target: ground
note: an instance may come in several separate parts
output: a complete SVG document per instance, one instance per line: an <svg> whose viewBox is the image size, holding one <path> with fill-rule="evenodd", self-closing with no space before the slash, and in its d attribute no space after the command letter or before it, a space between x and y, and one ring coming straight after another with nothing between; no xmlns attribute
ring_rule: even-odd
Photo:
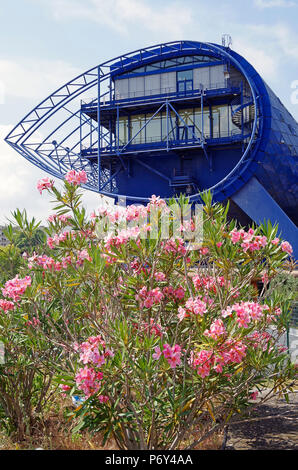
<svg viewBox="0 0 298 470"><path fill-rule="evenodd" d="M289 394L289 403L286 402L284 398L274 398L264 404L257 406L247 421L230 426L228 431L226 449L243 450L298 450L298 389L293 393Z"/></svg>

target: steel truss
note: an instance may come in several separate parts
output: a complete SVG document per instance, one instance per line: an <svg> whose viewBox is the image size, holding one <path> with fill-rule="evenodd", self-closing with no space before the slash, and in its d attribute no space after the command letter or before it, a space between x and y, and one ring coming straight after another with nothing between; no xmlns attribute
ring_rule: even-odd
<svg viewBox="0 0 298 470"><path fill-rule="evenodd" d="M254 111L252 131L245 145L242 157L230 173L218 183L210 189L224 197L227 186L231 185L243 175L252 160L262 133L262 109L256 88L243 66L230 52L227 48L208 43L202 43L191 41L175 41L140 49L105 62L81 74L58 89L39 104L18 123L5 139L8 144L34 165L58 178L64 178L65 173L71 169L84 169L88 176L87 189L109 196L122 198L126 195L116 195L113 170L102 166L103 153L101 143L117 146L116 140L111 138L111 132L100 125L100 114L107 98L111 99L111 75L124 73L134 68L154 62L186 55L202 54L231 63L244 75L251 89ZM91 92L96 94L97 122L82 112L82 100L91 103ZM118 142L116 154L121 164L117 172L127 171L123 158L124 152L128 153L128 145L121 149ZM209 158L204 135L199 138L194 135L193 143L202 149L207 159ZM170 100L166 100L161 106L166 108L167 116L170 109L183 121L183 119L175 109ZM96 159L86 155L86 148L96 151ZM168 152L171 148L171 142L167 135L166 146ZM199 194L191 196L191 200L198 200ZM133 198L137 201L146 201L146 198ZM210 167L212 170L212 163L210 159Z"/></svg>

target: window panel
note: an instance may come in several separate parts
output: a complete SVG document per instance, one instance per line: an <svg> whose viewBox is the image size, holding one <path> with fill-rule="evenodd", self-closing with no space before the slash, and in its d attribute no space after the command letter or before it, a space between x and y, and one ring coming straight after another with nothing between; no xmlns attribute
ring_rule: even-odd
<svg viewBox="0 0 298 470"><path fill-rule="evenodd" d="M147 143L159 141L161 140L161 118L160 114L156 115L150 122L148 122L153 115L153 113L151 114L146 114L146 120L148 123L146 126L146 141Z"/></svg>
<svg viewBox="0 0 298 470"><path fill-rule="evenodd" d="M145 143L145 129L140 130L145 124L145 115L137 115L131 117L131 138L133 138L131 144L138 144ZM141 131L141 132L138 131L142 130ZM139 133L138 134L138 135L135 134Z"/></svg>
<svg viewBox="0 0 298 470"><path fill-rule="evenodd" d="M128 117L126 116L124 116L119 118L119 145L125 145L128 141ZM117 133L117 125L116 127L116 135Z"/></svg>
<svg viewBox="0 0 298 470"><path fill-rule="evenodd" d="M201 109L196 108L194 113L194 117L195 131L196 137L201 138L202 136L202 118ZM206 108L203 108L203 129L205 138L209 138L210 136L210 117L209 108L204 107Z"/></svg>
<svg viewBox="0 0 298 470"><path fill-rule="evenodd" d="M192 80L193 78L193 70L186 70L182 71L178 71L177 74L177 81L188 80Z"/></svg>

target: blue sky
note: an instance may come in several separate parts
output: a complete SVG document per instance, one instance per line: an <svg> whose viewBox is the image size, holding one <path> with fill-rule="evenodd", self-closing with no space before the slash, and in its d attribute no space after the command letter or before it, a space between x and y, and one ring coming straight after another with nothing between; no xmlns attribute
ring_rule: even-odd
<svg viewBox="0 0 298 470"><path fill-rule="evenodd" d="M28 163L5 144L2 139L14 125L41 100L61 85L83 71L103 61L142 47L178 39L188 39L220 43L222 34L227 33L232 36L234 50L243 55L252 63L298 121L298 105L291 101L292 92L291 85L298 77L298 0L254 0L248 1L220 0L105 0L16 0L1 3L0 12L0 171L1 178L0 193L0 224L4 221L7 214L16 207L27 207L30 214L42 218L50 212L49 198L45 196L40 197L36 189L36 181L46 175ZM86 191L84 202L90 210L98 205L98 196Z"/></svg>

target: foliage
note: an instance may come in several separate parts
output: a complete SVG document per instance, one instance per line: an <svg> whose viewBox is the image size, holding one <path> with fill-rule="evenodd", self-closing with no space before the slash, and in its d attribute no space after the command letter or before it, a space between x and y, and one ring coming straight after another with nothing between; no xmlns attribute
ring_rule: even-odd
<svg viewBox="0 0 298 470"><path fill-rule="evenodd" d="M0 283L2 284L16 275L22 263L21 253L18 247L17 247L12 244L0 247Z"/></svg>
<svg viewBox="0 0 298 470"><path fill-rule="evenodd" d="M102 207L88 219L81 203L80 183L85 181L83 172L67 174L63 194L48 180L39 185L39 189L51 192L56 198L56 213L50 216L47 231L47 252L42 255L34 253L27 259L28 267L21 277L4 284L2 304L2 339L12 328L14 348L8 349L13 361L2 366L1 380L6 383L8 369L16 366L15 348L22 344L23 370L30 371L31 364L42 373L55 374L55 383L59 384L65 397L77 395L82 403L70 416L78 422L74 432L87 427L89 431L103 433L105 442L112 435L119 447L126 449L163 449L192 448L212 433L222 429L236 413L242 413L265 387L271 387L267 399L274 393L288 390L294 376L294 368L286 351L279 347L278 342L287 325L288 301L279 296L267 296L268 279L272 279L289 263L290 245L276 238L278 228L269 223L246 231L227 221L228 207L212 203L211 193L201 195L204 202L203 226L204 236L201 244L199 238L199 217L191 217L192 211L185 198L167 203L154 195L146 206L132 206L110 210ZM255 280L263 277L264 288L260 295L255 288ZM201 437L192 440L193 429L201 429ZM30 344L33 356L27 352ZM35 394L30 390L30 401Z"/></svg>
<svg viewBox="0 0 298 470"><path fill-rule="evenodd" d="M29 254L42 250L46 241L46 237L45 233L40 227L41 221L36 221L34 217L30 220L28 218L27 212L24 208L23 212L17 209L12 212L13 221L5 228L4 233L10 242L14 244L23 254L25 252Z"/></svg>

